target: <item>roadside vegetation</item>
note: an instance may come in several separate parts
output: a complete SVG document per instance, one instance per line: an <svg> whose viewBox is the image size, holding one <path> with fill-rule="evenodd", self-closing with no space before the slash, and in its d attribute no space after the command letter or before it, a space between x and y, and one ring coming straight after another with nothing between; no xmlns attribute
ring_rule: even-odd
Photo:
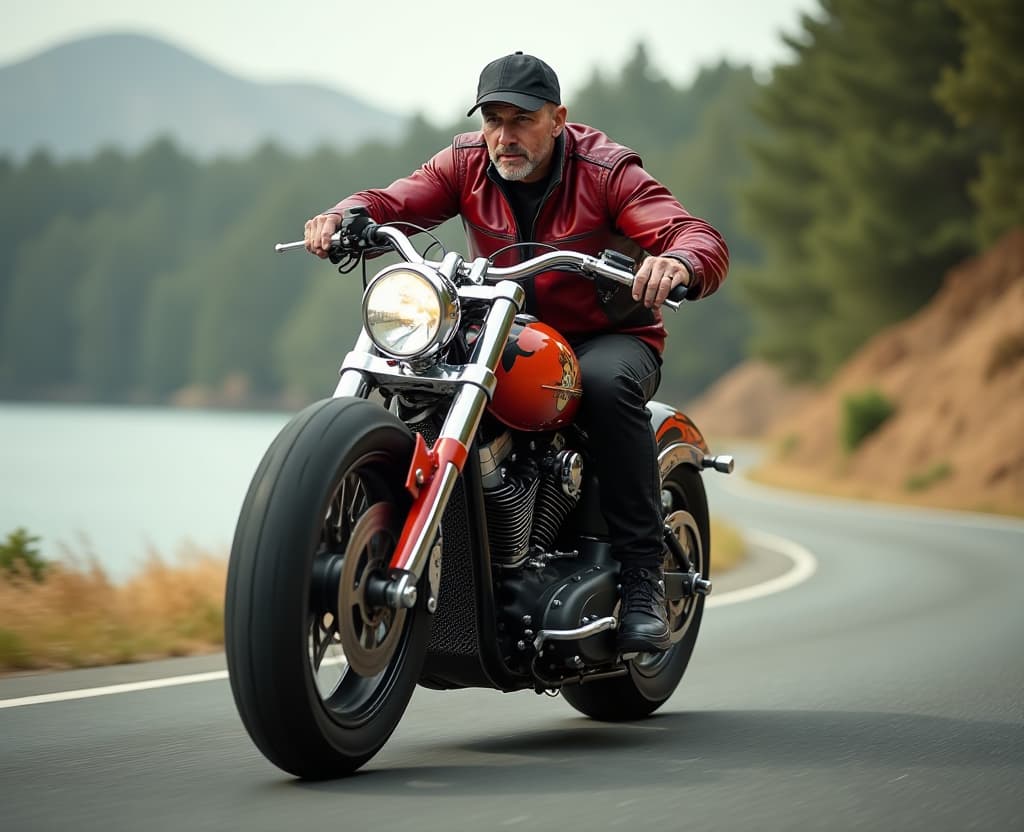
<svg viewBox="0 0 1024 832"><path fill-rule="evenodd" d="M747 548L744 538L738 530L724 522L713 518L711 522L712 562L712 575L717 576L733 568L745 559Z"/></svg>
<svg viewBox="0 0 1024 832"><path fill-rule="evenodd" d="M213 652L223 648L223 603L227 566L225 554L184 548L172 562L151 551L139 570L125 582L114 582L95 557L80 557L68 552L59 560L43 560L38 549L38 538L19 528L0 543L0 672L98 666ZM718 576L744 558L745 545L739 533L720 522L712 521L713 573Z"/></svg>
<svg viewBox="0 0 1024 832"><path fill-rule="evenodd" d="M61 560L43 561L36 546L37 540L20 529L8 535L0 550L0 672L44 668L65 668L103 665L207 652L220 648L223 638L223 601L226 571L225 555L195 550L182 550L173 564L151 551L140 569L125 582L114 582L94 557L80 557L68 552Z"/></svg>
<svg viewBox="0 0 1024 832"><path fill-rule="evenodd" d="M867 437L876 432L896 411L896 406L878 390L870 389L860 393L850 394L844 398L841 428L841 439L844 450L848 453L855 451Z"/></svg>

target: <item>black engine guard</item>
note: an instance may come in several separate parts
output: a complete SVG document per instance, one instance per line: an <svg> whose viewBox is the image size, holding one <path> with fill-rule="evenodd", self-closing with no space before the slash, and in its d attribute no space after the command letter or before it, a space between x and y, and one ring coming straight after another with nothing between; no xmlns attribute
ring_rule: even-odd
<svg viewBox="0 0 1024 832"><path fill-rule="evenodd" d="M618 565L606 555L607 544L589 540L592 556L577 564L577 569L549 586L537 601L533 627L538 633L576 630L589 624L614 615L618 602ZM584 638L570 640L548 639L541 645L540 662L545 676L568 671L578 671L583 666L595 667L614 663L617 656L615 630L611 629Z"/></svg>

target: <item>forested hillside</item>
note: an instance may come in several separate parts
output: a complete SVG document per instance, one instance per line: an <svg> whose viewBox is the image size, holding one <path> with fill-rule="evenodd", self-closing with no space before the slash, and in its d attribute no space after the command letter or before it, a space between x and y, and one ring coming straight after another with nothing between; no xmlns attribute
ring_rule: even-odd
<svg viewBox="0 0 1024 832"><path fill-rule="evenodd" d="M671 331L662 390L667 398L690 397L753 351L802 378L821 379L884 324L909 314L932 296L945 269L1024 217L1021 166L1022 129L1021 14L1010 0L887 3L823 0L821 11L792 40L793 60L760 82L747 67L709 66L685 89L665 82L640 45L628 65L595 77L569 104L571 119L592 123L634 148L689 209L718 225L733 250L732 275L717 295L667 317ZM0 161L0 397L119 401L294 402L330 393L338 364L358 330L359 273L338 277L328 265L304 255L275 256L272 243L299 237L304 220L355 189L383 185L412 170L474 121L438 129L416 118L402 141L343 152L327 148L300 157L269 145L244 158L200 161L185 148L161 139L135 155L107 150L85 161L59 162L40 152L24 162ZM442 230L447 244L462 245L457 225Z"/></svg>
<svg viewBox="0 0 1024 832"><path fill-rule="evenodd" d="M1024 108L1023 13L1015 0L910 0L900 3L822 0L823 16L804 20L804 31L790 41L797 60L778 69L757 99L756 110L765 130L752 142L753 172L741 195L745 224L764 247L764 261L757 269L735 273L757 322L753 352L783 367L793 379L823 381L874 332L920 308L936 291L946 270L1015 224L1024 223Z"/></svg>

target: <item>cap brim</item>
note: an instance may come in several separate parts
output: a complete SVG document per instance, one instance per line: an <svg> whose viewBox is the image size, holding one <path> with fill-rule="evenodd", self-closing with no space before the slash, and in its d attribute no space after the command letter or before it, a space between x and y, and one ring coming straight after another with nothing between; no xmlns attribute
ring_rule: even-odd
<svg viewBox="0 0 1024 832"><path fill-rule="evenodd" d="M511 105L530 112L541 109L547 100L542 98L512 91L507 92L497 91L486 95L478 100L474 106L467 113L467 117L471 116L479 107L489 103L502 103Z"/></svg>

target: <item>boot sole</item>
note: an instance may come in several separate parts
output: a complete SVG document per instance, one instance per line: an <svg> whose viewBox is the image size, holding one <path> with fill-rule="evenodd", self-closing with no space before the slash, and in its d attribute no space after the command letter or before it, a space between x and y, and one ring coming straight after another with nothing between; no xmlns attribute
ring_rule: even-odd
<svg viewBox="0 0 1024 832"><path fill-rule="evenodd" d="M617 647L620 652L663 652L669 649L671 645L671 638L670 633L666 631L663 637L655 638L635 636L636 637L620 637L617 642Z"/></svg>

